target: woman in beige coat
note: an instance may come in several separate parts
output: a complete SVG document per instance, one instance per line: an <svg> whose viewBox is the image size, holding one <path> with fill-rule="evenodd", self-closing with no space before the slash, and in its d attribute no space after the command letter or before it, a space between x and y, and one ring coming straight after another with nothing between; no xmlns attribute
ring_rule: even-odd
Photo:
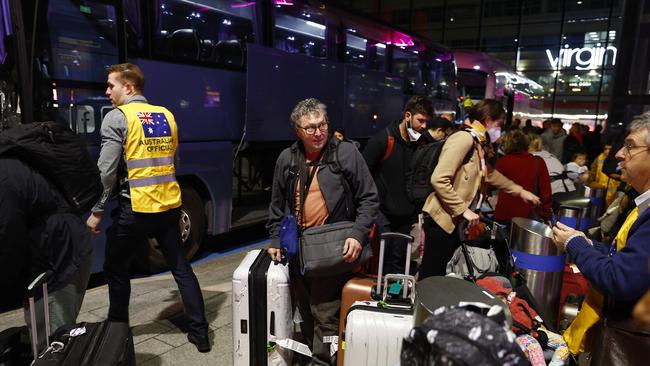
<svg viewBox="0 0 650 366"><path fill-rule="evenodd" d="M444 276L447 263L460 243L456 226L461 220L468 220L470 227L479 223L479 216L475 211L479 210L486 193L486 185L489 184L510 194L517 195L525 201L536 205L540 203L539 198L496 171L489 172L485 163L483 146L486 142L486 135L488 130L499 127L506 115L501 103L494 100L483 100L472 108L460 131L450 136L443 146L439 160L430 180L434 190L427 199L423 207L424 216L425 246L419 277L421 279L431 276Z"/></svg>

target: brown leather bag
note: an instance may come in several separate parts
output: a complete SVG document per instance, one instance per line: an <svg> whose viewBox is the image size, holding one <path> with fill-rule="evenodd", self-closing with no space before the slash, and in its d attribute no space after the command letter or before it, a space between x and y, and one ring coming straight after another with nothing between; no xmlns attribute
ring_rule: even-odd
<svg viewBox="0 0 650 366"><path fill-rule="evenodd" d="M648 365L650 356L650 326L645 325L631 318L623 320L612 320L605 318L595 325L594 339L594 345L590 365L594 366L601 365L641 366Z"/></svg>

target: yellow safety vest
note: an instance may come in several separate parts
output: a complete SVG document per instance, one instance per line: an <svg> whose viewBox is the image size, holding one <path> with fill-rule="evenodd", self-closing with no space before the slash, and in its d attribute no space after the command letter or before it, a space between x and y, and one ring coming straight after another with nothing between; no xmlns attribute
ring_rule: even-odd
<svg viewBox="0 0 650 366"><path fill-rule="evenodd" d="M591 346L587 341L587 333L589 329L599 321L602 316L602 312L604 301L604 296L592 286L591 287L585 299L577 316L563 335L571 353L576 354L591 350ZM638 217L638 207L635 207L630 213L616 235L615 240L617 253L625 247L630 229Z"/></svg>
<svg viewBox="0 0 650 366"><path fill-rule="evenodd" d="M601 153L596 159L594 163L596 164L595 174L594 181L591 185L592 188L601 189L606 189L605 209L613 202L616 197L616 193L620 183L620 181L613 179L609 177L602 171L606 157L605 153Z"/></svg>
<svg viewBox="0 0 650 366"><path fill-rule="evenodd" d="M117 107L125 114L128 124L128 130L126 140L125 155L132 207L133 212L148 213L159 213L181 206L180 188L176 180L174 161L178 143L177 128L173 114L165 108L144 103L134 102Z"/></svg>

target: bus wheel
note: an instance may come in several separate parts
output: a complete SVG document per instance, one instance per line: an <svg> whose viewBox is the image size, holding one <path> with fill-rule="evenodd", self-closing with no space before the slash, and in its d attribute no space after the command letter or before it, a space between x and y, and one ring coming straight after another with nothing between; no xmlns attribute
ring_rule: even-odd
<svg viewBox="0 0 650 366"><path fill-rule="evenodd" d="M180 209L180 213L179 224L183 249L188 260L191 260L200 248L205 232L205 216L203 208L203 202L198 193L192 188L182 188L181 191L183 204ZM148 265L143 266L149 272L160 272L169 268L155 238L148 238L149 249L148 254Z"/></svg>

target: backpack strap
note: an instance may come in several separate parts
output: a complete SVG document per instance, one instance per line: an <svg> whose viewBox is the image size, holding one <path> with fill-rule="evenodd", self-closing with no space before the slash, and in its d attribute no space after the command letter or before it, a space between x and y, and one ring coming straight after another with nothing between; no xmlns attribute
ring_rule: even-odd
<svg viewBox="0 0 650 366"><path fill-rule="evenodd" d="M296 183L299 179L300 175L300 169L297 164L298 158L298 148L297 144L293 144L290 149L291 153L291 158L289 168L289 175L287 183L288 185L290 210L295 216L296 200Z"/></svg>
<svg viewBox="0 0 650 366"><path fill-rule="evenodd" d="M381 161L386 161L391 154L395 143L395 137L391 134L387 127L386 129L387 133L387 146L382 158Z"/></svg>
<svg viewBox="0 0 650 366"><path fill-rule="evenodd" d="M333 164L336 169L334 172L338 174L341 181L341 184L344 190L345 200L349 210L353 210L353 205L351 204L353 201L352 191L347 177L345 171L342 166L340 162L339 155L339 147L341 143L338 139L334 139L332 146L333 150L331 154L333 157Z"/></svg>
<svg viewBox="0 0 650 366"><path fill-rule="evenodd" d="M464 158L462 163L461 165L468 163L472 156L476 148L477 144L481 144L478 138L475 134L470 131L466 130L461 130L459 131L464 131L468 133L472 136L473 142L472 148L470 149Z"/></svg>

